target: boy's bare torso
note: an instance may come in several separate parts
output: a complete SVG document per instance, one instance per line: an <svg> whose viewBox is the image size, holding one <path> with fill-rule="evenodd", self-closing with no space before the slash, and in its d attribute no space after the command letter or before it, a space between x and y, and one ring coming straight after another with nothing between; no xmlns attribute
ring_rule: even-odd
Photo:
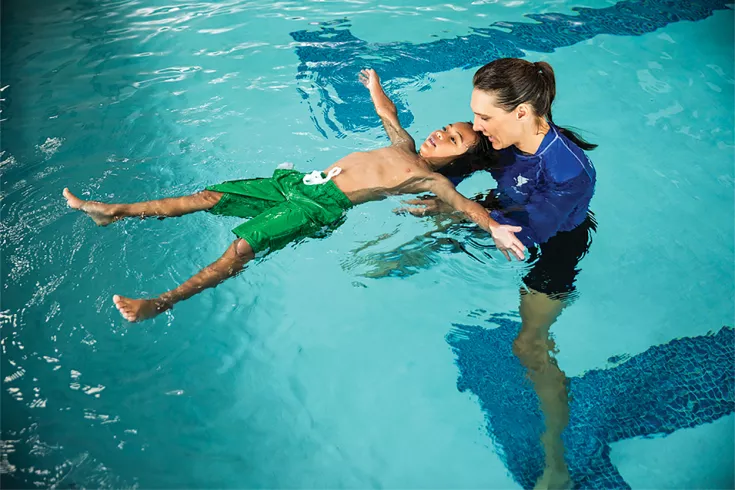
<svg viewBox="0 0 735 490"><path fill-rule="evenodd" d="M345 194L354 205L370 201L380 200L390 195L420 193L428 190L428 184L435 173L429 170L417 154L402 147L391 146L364 152L355 152L341 159L323 171L327 174L333 167L339 167L343 170L336 176L332 180Z"/></svg>

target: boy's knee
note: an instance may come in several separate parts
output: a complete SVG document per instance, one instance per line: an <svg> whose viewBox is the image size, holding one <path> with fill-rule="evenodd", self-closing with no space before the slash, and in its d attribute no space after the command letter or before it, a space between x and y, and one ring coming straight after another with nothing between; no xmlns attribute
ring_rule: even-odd
<svg viewBox="0 0 735 490"><path fill-rule="evenodd" d="M238 256L243 259L252 259L254 256L254 252L252 248L248 242L244 239L238 238L235 242L235 251Z"/></svg>
<svg viewBox="0 0 735 490"><path fill-rule="evenodd" d="M208 190L205 190L198 193L198 195L204 202L208 204L212 207L217 204L220 200L223 194L222 193Z"/></svg>

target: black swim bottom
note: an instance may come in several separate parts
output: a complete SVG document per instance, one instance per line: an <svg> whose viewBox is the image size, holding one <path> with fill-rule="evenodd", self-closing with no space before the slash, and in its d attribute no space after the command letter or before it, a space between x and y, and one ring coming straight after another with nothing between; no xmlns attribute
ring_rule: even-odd
<svg viewBox="0 0 735 490"><path fill-rule="evenodd" d="M596 231L597 223L592 212L589 212L585 220L578 226L572 230L558 233L541 245L529 249L528 263L533 264L529 272L523 279L524 284L529 288L558 299L564 299L574 294L576 277L580 271L579 262L586 255L590 248L592 240L592 234Z"/></svg>

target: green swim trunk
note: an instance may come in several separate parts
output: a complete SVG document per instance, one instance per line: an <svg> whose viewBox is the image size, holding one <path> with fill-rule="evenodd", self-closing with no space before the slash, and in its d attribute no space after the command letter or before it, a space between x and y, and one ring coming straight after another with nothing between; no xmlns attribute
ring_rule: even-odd
<svg viewBox="0 0 735 490"><path fill-rule="evenodd" d="M305 185L302 180L305 174L294 170L277 169L271 178L264 178L230 181L206 187L207 190L223 193L222 199L208 211L216 215L241 217L250 219L232 230L235 235L247 241L255 253L266 253L282 248L290 242L300 238L312 236L326 227L334 226L353 204L341 190L331 181L315 185Z"/></svg>

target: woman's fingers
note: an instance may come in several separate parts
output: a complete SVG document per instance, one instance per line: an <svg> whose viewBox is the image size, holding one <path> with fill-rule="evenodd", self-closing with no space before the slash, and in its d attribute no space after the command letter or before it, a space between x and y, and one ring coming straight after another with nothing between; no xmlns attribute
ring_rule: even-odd
<svg viewBox="0 0 735 490"><path fill-rule="evenodd" d="M413 205L417 205L424 204L424 200L420 199L409 199L411 200L407 200L403 201L404 203Z"/></svg>
<svg viewBox="0 0 735 490"><path fill-rule="evenodd" d="M413 207L411 208L406 208L406 211L415 216L417 216L421 217L425 215L427 210L426 209L426 208Z"/></svg>
<svg viewBox="0 0 735 490"><path fill-rule="evenodd" d="M422 217L426 215L426 209L417 207L403 207L401 208L397 208L393 210L394 213L403 215L408 213L414 216Z"/></svg>
<svg viewBox="0 0 735 490"><path fill-rule="evenodd" d="M511 261L511 258L509 254L506 250L501 250L501 251L505 257L506 257L508 261Z"/></svg>

